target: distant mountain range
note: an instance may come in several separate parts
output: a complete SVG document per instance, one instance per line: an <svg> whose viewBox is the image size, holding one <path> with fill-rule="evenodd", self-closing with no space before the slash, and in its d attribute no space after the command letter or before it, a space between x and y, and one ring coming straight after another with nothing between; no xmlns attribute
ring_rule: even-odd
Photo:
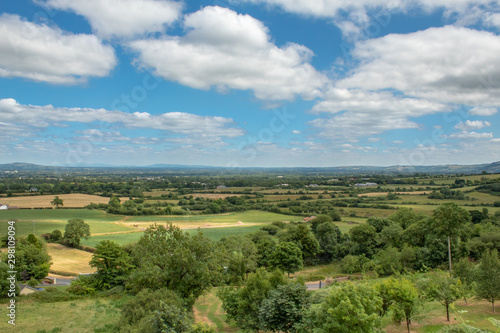
<svg viewBox="0 0 500 333"><path fill-rule="evenodd" d="M500 173L500 161L487 164L465 165L446 165L424 166L390 166L386 167L368 166L317 167L291 167L287 168L279 167L272 168L268 167L231 168L197 165L159 164L144 166L118 166L99 164L72 166L45 166L27 163L18 163L0 164L0 171L37 172L88 172L94 170L109 172L118 171L137 171L142 172L151 171L156 173L162 170L169 171L177 170L188 171L212 170L243 172L247 171L260 172L280 172L291 173L308 172L342 174L409 174L416 173L439 174L478 174L483 172L492 173Z"/></svg>

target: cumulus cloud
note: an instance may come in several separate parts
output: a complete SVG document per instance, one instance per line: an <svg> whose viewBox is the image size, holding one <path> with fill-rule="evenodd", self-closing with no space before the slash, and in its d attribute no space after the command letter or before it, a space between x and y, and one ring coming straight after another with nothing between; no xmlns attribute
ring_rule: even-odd
<svg viewBox="0 0 500 333"><path fill-rule="evenodd" d="M96 37L92 35L67 33L59 29L42 24L37 24L26 21L16 15L2 14L0 18L0 71L0 77L21 77L36 81L57 84L73 84L86 81L90 77L102 77L107 76L117 63L113 48L104 44Z"/></svg>
<svg viewBox="0 0 500 333"><path fill-rule="evenodd" d="M346 37L352 37L357 40L360 34L367 31L372 23L382 27L389 24L391 14L406 12L410 10L420 9L429 12L443 10L444 16L462 25L473 25L488 15L493 17L486 20L485 24L497 24L500 20L491 12L499 11L498 1L482 0L395 0L391 1L383 0L318 0L314 1L306 0L244 0L251 3L264 4L281 8L285 11L301 15L330 19L340 28Z"/></svg>
<svg viewBox="0 0 500 333"><path fill-rule="evenodd" d="M371 92L360 89L330 88L323 96L324 100L317 103L312 109L312 113L330 113L336 115L328 119L321 118L313 120L309 124L318 129L320 136L333 139L342 138L346 139L379 134L388 130L401 129L420 128L418 124L411 119L438 112L443 112L451 110L448 105L423 99L399 97L390 92L385 91L379 92Z"/></svg>
<svg viewBox="0 0 500 333"><path fill-rule="evenodd" d="M463 131L459 133L454 133L448 136L448 138L455 139L478 139L493 138L493 134L491 132L487 133L483 133L471 132Z"/></svg>
<svg viewBox="0 0 500 333"><path fill-rule="evenodd" d="M41 129L51 126L55 123L69 122L90 123L97 122L121 125L126 128L135 129L155 129L168 131L172 133L208 139L226 137L233 138L243 135L243 129L231 126L235 123L229 118L209 116L202 116L180 112L173 112L154 115L144 112L127 113L120 111L111 111L103 109L79 108L57 108L50 105L43 106L23 105L12 99L0 99L0 122L23 125ZM90 130L81 134L103 136L109 135L118 136L119 132L104 133L99 130Z"/></svg>
<svg viewBox="0 0 500 333"><path fill-rule="evenodd" d="M61 10L72 11L85 17L90 23L95 34L102 38L125 37L132 37L148 33L157 32L164 32L167 25L172 23L179 18L183 5L179 2L160 0L92 0L78 1L72 0L40 0L39 2L48 7Z"/></svg>
<svg viewBox="0 0 500 333"><path fill-rule="evenodd" d="M301 45L292 43L279 47L270 42L269 30L259 21L248 15L238 14L230 9L218 7L206 7L201 10L186 16L183 24L187 32L184 36L167 37L129 42L129 47L138 54L136 61L138 65L154 69L156 74L168 80L176 81L184 85L198 89L209 89L213 87L223 92L229 89L253 90L257 98L270 100L293 99L297 94L307 99L316 97L327 79L310 65L310 60L313 55L312 51Z"/></svg>
<svg viewBox="0 0 500 333"><path fill-rule="evenodd" d="M471 115L480 116L491 116L497 113L499 109L495 108L477 107L475 107L471 109L470 108L469 112Z"/></svg>
<svg viewBox="0 0 500 333"><path fill-rule="evenodd" d="M461 122L456 125L455 128L464 131L468 131L476 129L482 129L482 128L491 126L491 123L487 121L482 121L478 120L474 121L466 120L465 122Z"/></svg>
<svg viewBox="0 0 500 333"><path fill-rule="evenodd" d="M360 65L346 78L337 83L339 87L350 88L358 88L370 90L389 89L399 90L410 96L421 97L445 103L460 103L471 105L493 106L500 104L500 59L496 55L500 53L500 36L487 32L452 26L446 26L441 28L431 28L426 30L404 35L394 34L358 43L353 52L354 57L360 61Z"/></svg>

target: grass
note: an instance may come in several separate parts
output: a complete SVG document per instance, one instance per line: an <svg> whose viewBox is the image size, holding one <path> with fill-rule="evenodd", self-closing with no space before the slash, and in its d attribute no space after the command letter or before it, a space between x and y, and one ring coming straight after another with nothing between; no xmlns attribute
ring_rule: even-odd
<svg viewBox="0 0 500 333"><path fill-rule="evenodd" d="M82 333L105 332L109 332L111 327L118 323L120 316L120 312L119 308L121 301L108 298L91 298L61 302L53 303L39 303L29 298L23 297L18 297L16 301L16 325L14 326L7 323L7 319L3 318L0 322L0 332L11 332L30 333L53 332L70 333L75 332ZM2 309L1 313L6 314L6 309ZM8 318L4 314L2 317Z"/></svg>
<svg viewBox="0 0 500 333"><path fill-rule="evenodd" d="M217 241L224 237L244 235L257 231L263 226L259 225L255 225L253 226L225 227L215 228L205 228L201 230L206 237L214 241ZM80 244L91 247L95 247L97 243L103 240L109 240L121 245L129 244L138 241L143 234L143 232L132 232L134 233L109 234L105 235L91 236L88 240L82 239ZM187 233L192 235L197 233L197 229L184 229Z"/></svg>
<svg viewBox="0 0 500 333"><path fill-rule="evenodd" d="M0 211L0 221L17 220L54 220L67 221L68 219L81 218L88 222L88 221L103 222L112 222L121 220L124 216L109 214L99 210L77 209L28 209L26 210L6 210Z"/></svg>
<svg viewBox="0 0 500 333"><path fill-rule="evenodd" d="M444 306L436 302L431 302L425 303L418 316L418 320L413 323L410 328L412 332L421 333L426 333L437 332L444 327L451 324L465 323L474 327L495 332L495 328L487 318L493 318L500 319L500 313L492 314L490 302L469 300L469 306L465 306L464 302L460 301L455 304L455 309L450 309L450 322L446 322L446 314ZM405 331L405 324L398 326L391 323L390 314L383 318L383 326L387 333L393 333Z"/></svg>
<svg viewBox="0 0 500 333"><path fill-rule="evenodd" d="M64 232L67 221L34 221L18 220L15 225L16 227L16 234L18 237L25 236L33 232L36 236L40 236L45 233L49 233L57 229ZM124 232L133 230L131 227L114 223L90 222L86 221L90 227L91 234ZM8 226L7 221L0 221L0 237L7 234L7 228Z"/></svg>
<svg viewBox="0 0 500 333"><path fill-rule="evenodd" d="M149 216L133 216L127 219L127 222L173 222L190 222L197 221L195 222L226 223L236 223L240 221L247 223L258 223L262 224L266 223L270 223L274 221L302 220L302 217L279 214L261 211L245 211L243 212L233 212L222 214L200 215L189 215Z"/></svg>
<svg viewBox="0 0 500 333"><path fill-rule="evenodd" d="M237 328L234 324L229 324L225 322L226 316L223 312L222 307L222 303L220 299L216 296L216 287L209 292L205 295L200 297L197 301L194 306L194 310L195 318L196 322L204 322L216 326L218 332L231 332L238 333L242 331Z"/></svg>
<svg viewBox="0 0 500 333"><path fill-rule="evenodd" d="M64 271L65 272L70 273L76 276L80 273L92 273L96 269L89 266L89 261L91 260L92 254L91 253L67 247L59 244L49 243L47 246L48 251L52 258L52 262L51 271L58 272Z"/></svg>

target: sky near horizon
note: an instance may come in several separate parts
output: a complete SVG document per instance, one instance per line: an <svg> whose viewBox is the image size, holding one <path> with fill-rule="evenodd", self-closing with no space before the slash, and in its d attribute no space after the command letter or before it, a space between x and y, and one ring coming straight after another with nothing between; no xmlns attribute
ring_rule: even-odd
<svg viewBox="0 0 500 333"><path fill-rule="evenodd" d="M474 0L225 0L203 1L134 0L17 0L0 2L0 163L24 162L48 165L140 165L163 164L205 165L232 167L304 167L308 166L475 164L500 161L500 1Z"/></svg>

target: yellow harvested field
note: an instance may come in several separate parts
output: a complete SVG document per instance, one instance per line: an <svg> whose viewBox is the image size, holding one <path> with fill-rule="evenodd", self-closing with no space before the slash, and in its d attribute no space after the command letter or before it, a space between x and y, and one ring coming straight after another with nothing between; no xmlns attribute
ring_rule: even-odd
<svg viewBox="0 0 500 333"><path fill-rule="evenodd" d="M50 270L56 272L60 272L71 273L76 276L80 273L91 273L96 272L94 268L90 267L89 262L91 260L92 254L88 252L80 250L67 247L60 244L50 243L46 245L49 253L52 258L52 265Z"/></svg>
<svg viewBox="0 0 500 333"><path fill-rule="evenodd" d="M54 198L54 195L33 195L35 196L10 197L0 198L0 202L9 206L14 206L20 208L38 208L53 207L50 203ZM63 207L72 207L79 208L84 207L91 203L100 203L107 204L110 198L93 195L81 194L64 194L58 195L63 201ZM121 202L128 200L128 198L120 198Z"/></svg>

